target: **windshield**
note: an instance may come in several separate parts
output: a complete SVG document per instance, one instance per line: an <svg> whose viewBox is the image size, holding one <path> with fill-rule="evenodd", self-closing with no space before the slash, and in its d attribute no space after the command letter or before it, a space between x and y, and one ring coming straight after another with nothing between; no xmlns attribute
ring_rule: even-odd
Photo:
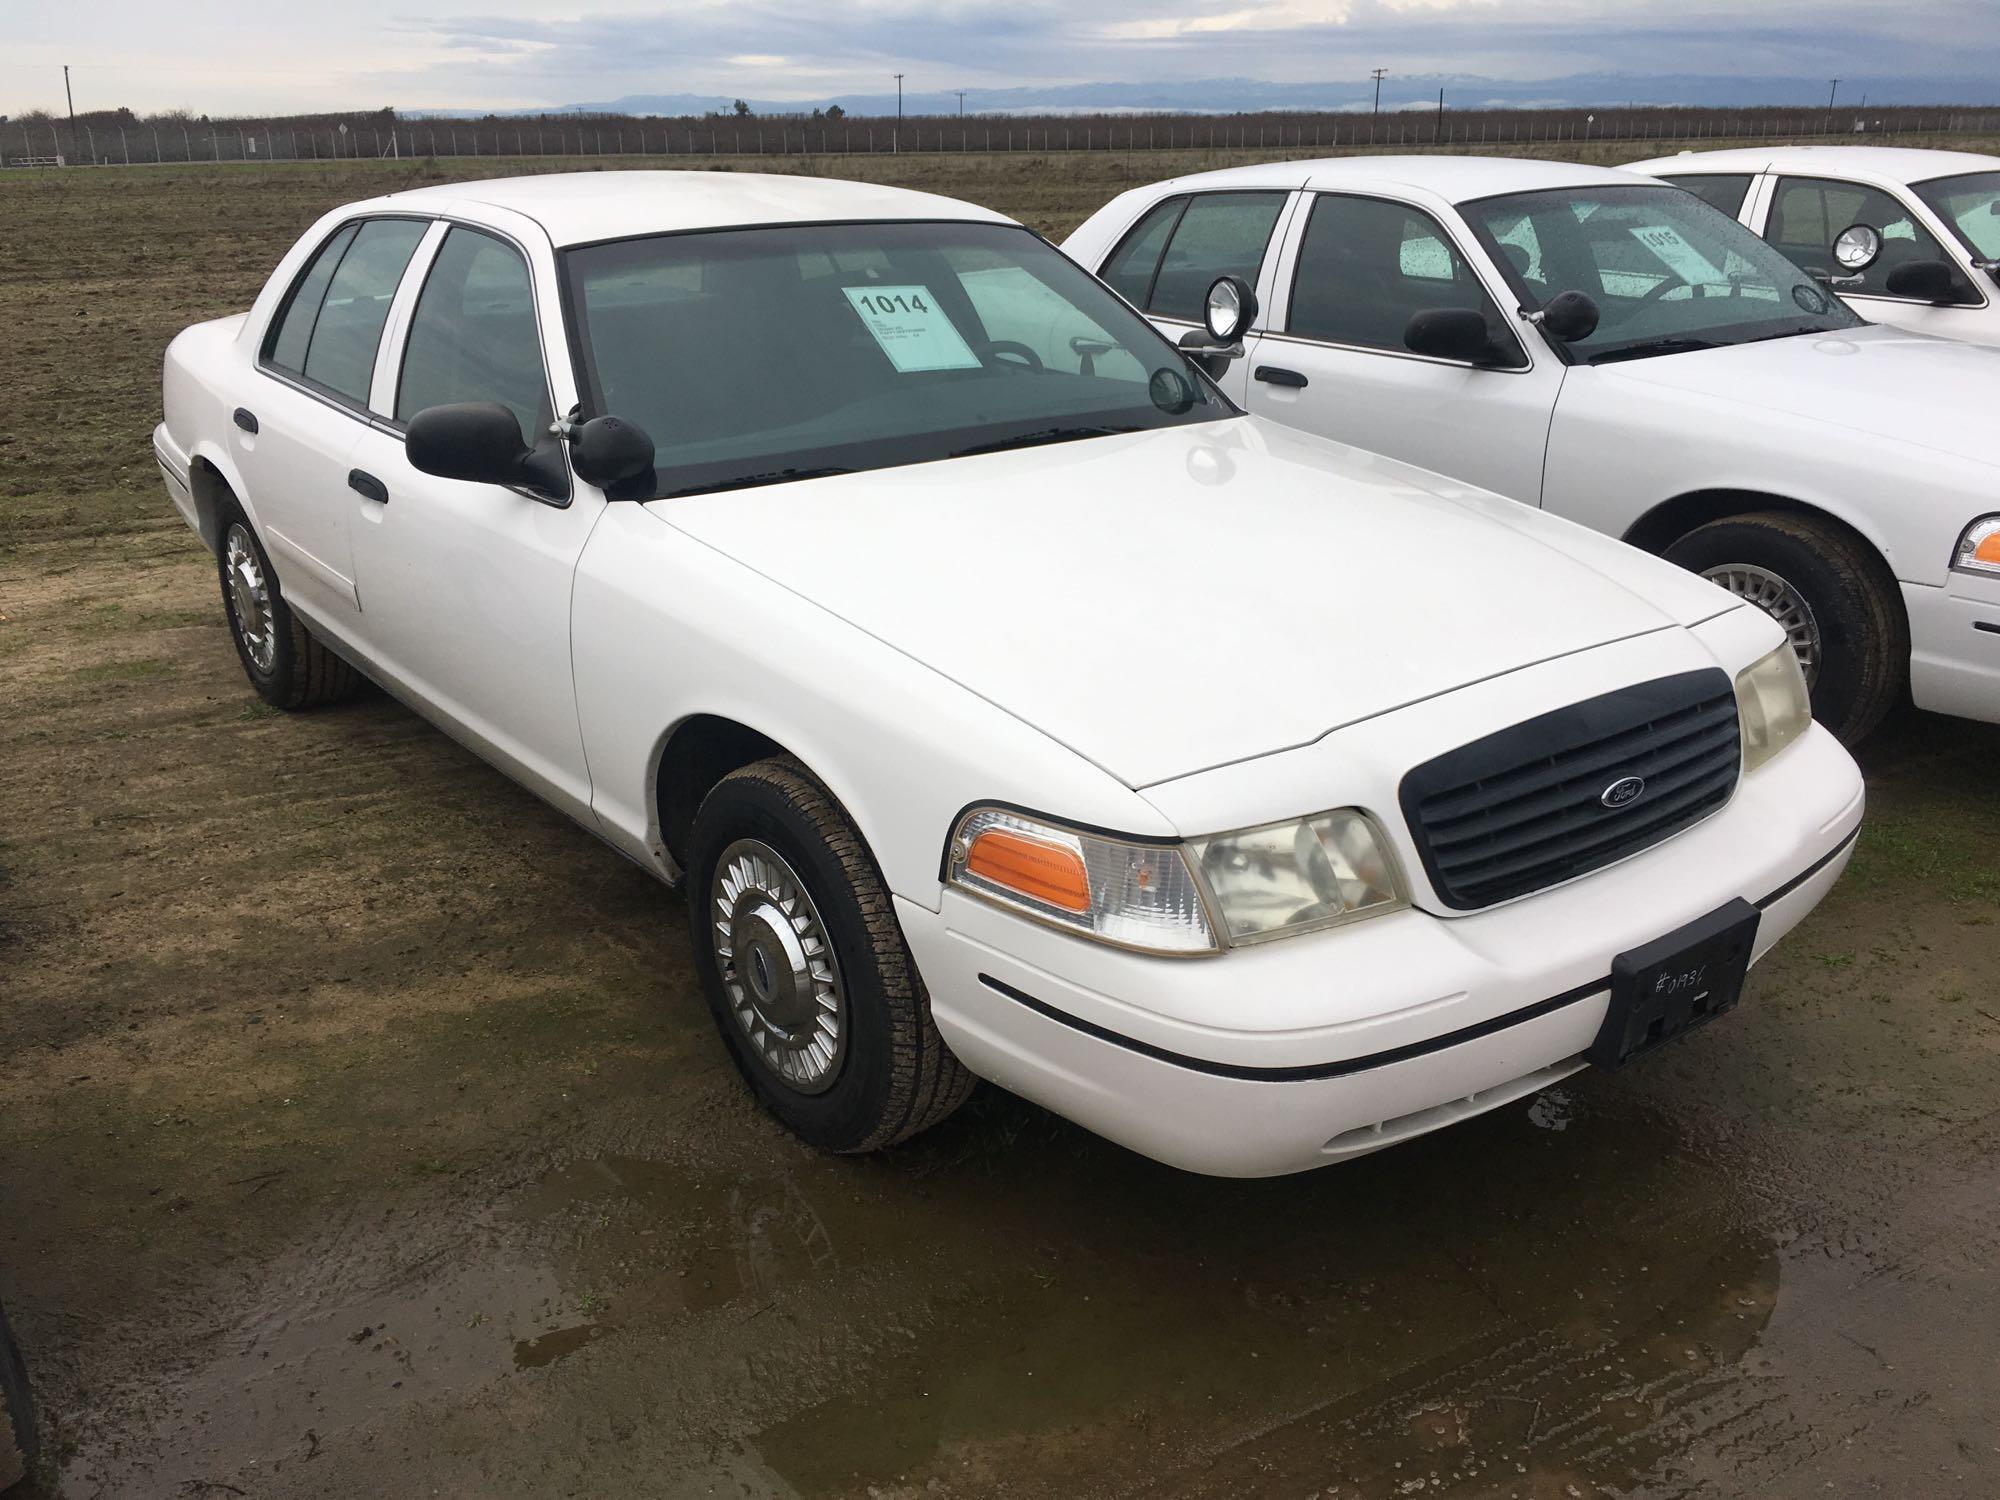
<svg viewBox="0 0 2000 1500"><path fill-rule="evenodd" d="M1530 312L1565 290L1584 292L1600 307L1601 321L1591 337L1570 341L1570 348L1589 363L1753 342L1762 339L1856 327L1863 322L1796 265L1740 224L1694 195L1671 187L1611 185L1510 195L1461 205L1463 213Z"/></svg>
<svg viewBox="0 0 2000 1500"><path fill-rule="evenodd" d="M1941 217L1967 249L1980 259L2000 259L2000 171L1956 176L1915 184L1913 190Z"/></svg>
<svg viewBox="0 0 2000 1500"><path fill-rule="evenodd" d="M655 495L663 497L928 461L996 449L1219 419L1238 415L1145 320L1039 237L1017 226L964 223L803 224L658 236L575 249L564 256L590 408L640 424L657 449Z"/></svg>

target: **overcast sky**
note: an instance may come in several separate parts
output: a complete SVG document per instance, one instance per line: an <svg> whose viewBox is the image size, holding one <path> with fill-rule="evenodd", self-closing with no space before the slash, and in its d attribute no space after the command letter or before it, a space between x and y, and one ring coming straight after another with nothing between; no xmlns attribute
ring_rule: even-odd
<svg viewBox="0 0 2000 1500"><path fill-rule="evenodd" d="M280 5L260 0L0 0L0 112L63 108L61 64L73 66L77 108L192 109L199 113L273 113L331 108L514 108L680 92L783 100L885 90L900 70L912 90L1239 77L1284 82L1354 79L1380 64L1401 74L1458 73L1521 81L1583 73L1834 76L1857 80L1941 74L2000 77L1995 0L1378 0L915 0L581 0L578 9L536 0L344 0L336 4Z"/></svg>

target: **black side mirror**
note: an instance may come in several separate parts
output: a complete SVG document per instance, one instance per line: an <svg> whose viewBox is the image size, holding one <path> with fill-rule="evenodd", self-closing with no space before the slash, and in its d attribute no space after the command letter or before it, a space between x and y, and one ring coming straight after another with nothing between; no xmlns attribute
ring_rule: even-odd
<svg viewBox="0 0 2000 1500"><path fill-rule="evenodd" d="M406 452L411 465L423 473L472 482L511 485L530 482L527 467L531 452L522 439L519 423L510 408L495 402L444 404L423 409L411 419L406 432Z"/></svg>
<svg viewBox="0 0 2000 1500"><path fill-rule="evenodd" d="M1598 328L1601 310L1591 297L1579 291L1569 290L1558 294L1545 304L1539 316L1540 325L1550 335L1565 342L1578 341L1590 337Z"/></svg>
<svg viewBox="0 0 2000 1500"><path fill-rule="evenodd" d="M653 440L639 426L614 416L600 416L572 429L569 436L571 461L577 475L606 491L647 474L653 469L656 449Z"/></svg>
<svg viewBox="0 0 2000 1500"><path fill-rule="evenodd" d="M1885 288L1890 295L1921 300L1940 305L1950 305L1969 300L1969 289L1952 266L1942 260L1918 260L1895 266L1886 277Z"/></svg>
<svg viewBox="0 0 2000 1500"><path fill-rule="evenodd" d="M1481 364L1492 357L1492 340L1484 314L1474 309L1431 309L1417 312L1409 321L1404 334L1404 344L1411 352L1430 357Z"/></svg>

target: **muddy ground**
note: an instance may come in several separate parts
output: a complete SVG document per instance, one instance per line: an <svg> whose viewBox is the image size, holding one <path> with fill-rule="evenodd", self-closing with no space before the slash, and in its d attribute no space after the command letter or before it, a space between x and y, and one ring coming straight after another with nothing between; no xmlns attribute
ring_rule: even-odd
<svg viewBox="0 0 2000 1500"><path fill-rule="evenodd" d="M2000 1086L2000 731L1905 712L1867 750L1872 812L1847 880L1754 979L1736 1015L1620 1076L1592 1076L1409 1146L1299 1179L1231 1184L1173 1173L992 1090L927 1138L868 1161L815 1157L758 1114L729 1069L692 979L677 899L387 699L282 717L251 696L225 634L210 562L168 509L148 449L161 347L183 323L246 305L269 264L323 207L436 171L404 166L10 174L0 185L0 1289L40 1387L52 1449L44 1496L1210 1496L1991 1495L2000 1492ZM1064 230L1112 191L1184 164L1103 158L871 164Z"/></svg>

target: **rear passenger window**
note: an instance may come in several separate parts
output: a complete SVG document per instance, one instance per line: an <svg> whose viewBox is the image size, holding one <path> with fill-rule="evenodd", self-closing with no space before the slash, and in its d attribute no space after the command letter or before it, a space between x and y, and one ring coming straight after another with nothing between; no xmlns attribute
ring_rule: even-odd
<svg viewBox="0 0 2000 1500"><path fill-rule="evenodd" d="M302 360L293 365L280 356L296 347L292 324L310 289L303 279L270 356L272 363L300 374L313 383L356 404L366 405L380 336L401 276L429 224L408 219L382 219L363 222L352 236L324 284L316 316L306 337ZM316 279L317 262L306 279Z"/></svg>
<svg viewBox="0 0 2000 1500"><path fill-rule="evenodd" d="M1219 276L1235 275L1254 287L1275 222L1285 202L1285 192L1204 193L1191 199L1170 237L1145 309L1153 315L1203 323L1207 290Z"/></svg>
<svg viewBox="0 0 2000 1500"><path fill-rule="evenodd" d="M1146 306L1167 240L1186 203L1185 198L1171 198L1158 205L1140 220L1103 266L1100 277L1136 307Z"/></svg>
<svg viewBox="0 0 2000 1500"><path fill-rule="evenodd" d="M1882 190L1851 183L1829 180L1786 178L1777 185L1764 238L1799 265L1808 268L1832 268L1831 245L1844 230L1859 222L1877 229L1883 238L1880 257L1860 275L1861 286L1853 289L1864 294L1887 295L1889 277L1898 267L1914 261L1947 259L1941 245L1904 204Z"/></svg>
<svg viewBox="0 0 2000 1500"><path fill-rule="evenodd" d="M1731 218L1739 217L1751 180L1750 174L1698 174L1663 178L1669 183L1695 195Z"/></svg>
<svg viewBox="0 0 2000 1500"><path fill-rule="evenodd" d="M293 373L302 373L310 336L330 280L355 233L355 226L348 224L328 239L292 288L267 337L263 356L269 363Z"/></svg>
<svg viewBox="0 0 2000 1500"><path fill-rule="evenodd" d="M534 447L551 418L528 267L519 252L496 237L458 226L448 232L426 278L411 321L395 405L395 419L404 423L424 408L447 403L493 401L506 405L521 425L524 444Z"/></svg>
<svg viewBox="0 0 2000 1500"><path fill-rule="evenodd" d="M1518 345L1477 277L1439 223L1421 210L1378 199L1323 195L1315 201L1299 253L1286 331L1300 337L1377 349L1405 350L1405 332L1413 315L1424 310L1475 309L1485 315L1495 347L1513 356L1509 363L1523 364ZM1516 247L1523 260L1533 257L1532 249Z"/></svg>

